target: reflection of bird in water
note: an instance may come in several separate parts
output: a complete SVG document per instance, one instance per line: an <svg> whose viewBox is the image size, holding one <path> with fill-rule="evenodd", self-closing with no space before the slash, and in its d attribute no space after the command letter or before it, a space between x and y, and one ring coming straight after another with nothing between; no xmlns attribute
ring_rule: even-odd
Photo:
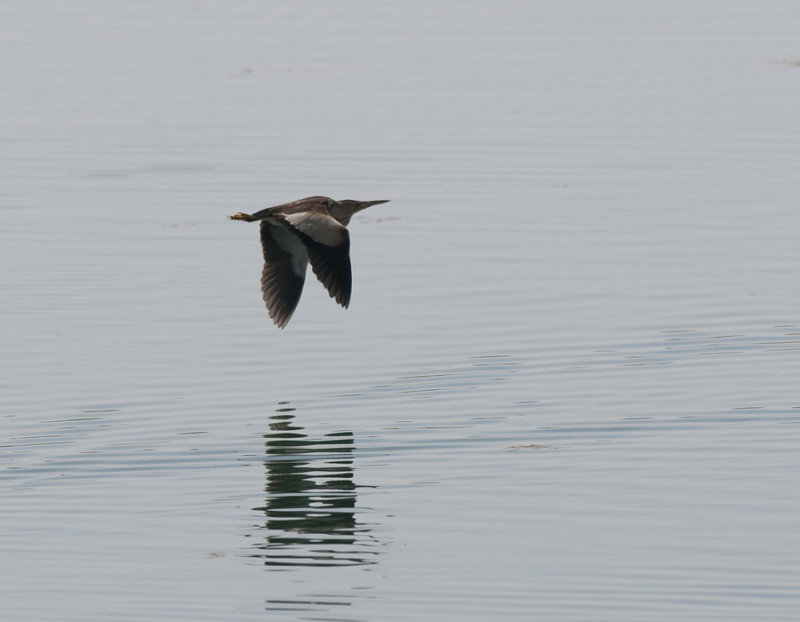
<svg viewBox="0 0 800 622"><path fill-rule="evenodd" d="M331 432L318 436L310 434L295 420L294 409L284 402L270 418L269 431L264 434L265 444L264 464L266 471L265 504L253 509L263 512L265 519L261 537L250 541L256 550L252 555L263 560L265 565L273 567L310 566L347 566L376 564L381 543L372 532L371 523L363 517L370 511L357 505L358 486L354 481L354 453L356 449L353 432L344 430Z"/></svg>
<svg viewBox="0 0 800 622"><path fill-rule="evenodd" d="M349 253L349 234L346 227L354 213L388 200L362 201L349 200L337 201L323 196L313 196L262 210L252 214L238 213L229 219L261 222L260 229L264 260L261 282L263 298L271 318L278 327L283 328L288 322L295 310L301 295L308 263L310 262L314 273L330 294L342 307L347 308L350 300L352 281Z"/></svg>

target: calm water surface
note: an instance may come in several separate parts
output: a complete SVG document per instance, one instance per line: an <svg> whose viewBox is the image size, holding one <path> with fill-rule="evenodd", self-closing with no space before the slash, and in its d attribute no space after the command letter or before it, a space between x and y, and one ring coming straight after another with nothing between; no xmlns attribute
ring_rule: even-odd
<svg viewBox="0 0 800 622"><path fill-rule="evenodd" d="M0 10L4 94L0 104L0 288L3 294L0 334L0 597L8 620L532 620L795 620L800 601L800 244L798 116L800 77L796 3L514 3L292 4L144 2L128 6L84 0L73 4L8 2ZM310 276L299 308L285 332L272 327L260 300L258 227L224 218L312 194L392 201L358 215L351 225L355 293L345 313Z"/></svg>

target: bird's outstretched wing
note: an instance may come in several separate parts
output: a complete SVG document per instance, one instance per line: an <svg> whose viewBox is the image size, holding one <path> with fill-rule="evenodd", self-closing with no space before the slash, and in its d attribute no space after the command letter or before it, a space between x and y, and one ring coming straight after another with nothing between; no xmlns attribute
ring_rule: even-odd
<svg viewBox="0 0 800 622"><path fill-rule="evenodd" d="M309 213L289 214L283 218L292 228L305 246L314 273L330 294L342 307L348 308L352 287L352 277L349 253L350 242L348 230L331 216L317 212Z"/></svg>
<svg viewBox="0 0 800 622"><path fill-rule="evenodd" d="M270 317L279 328L283 328L294 313L302 293L309 256L303 241L288 228L262 220L260 230L264 260L264 264L261 281L262 295Z"/></svg>
<svg viewBox="0 0 800 622"><path fill-rule="evenodd" d="M352 278L349 254L349 240L345 245L331 247L307 241L306 246L314 274L325 287L332 298L344 308L349 307L352 285Z"/></svg>

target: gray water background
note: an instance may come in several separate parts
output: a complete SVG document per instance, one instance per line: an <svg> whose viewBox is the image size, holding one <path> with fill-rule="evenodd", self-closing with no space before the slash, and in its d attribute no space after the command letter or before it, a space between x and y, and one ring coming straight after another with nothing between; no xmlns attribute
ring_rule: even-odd
<svg viewBox="0 0 800 622"><path fill-rule="evenodd" d="M293 2L79 2L4 2L0 8L0 292L0 601L7 620L795 620L800 602L800 211L800 44L797 2ZM272 327L260 300L258 227L224 218L313 194L392 201L357 216L351 224L354 291L350 310L339 309L312 277L286 331Z"/></svg>

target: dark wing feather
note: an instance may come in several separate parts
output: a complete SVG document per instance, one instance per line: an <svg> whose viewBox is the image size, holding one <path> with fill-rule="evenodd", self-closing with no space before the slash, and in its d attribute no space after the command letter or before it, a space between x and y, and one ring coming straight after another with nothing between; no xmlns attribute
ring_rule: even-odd
<svg viewBox="0 0 800 622"><path fill-rule="evenodd" d="M278 327L283 328L288 323L296 308L302 292L308 260L308 255L305 244L289 229L263 220L260 226L261 239L264 259L264 264L261 281L262 295L270 317Z"/></svg>
<svg viewBox="0 0 800 622"><path fill-rule="evenodd" d="M351 265L349 255L350 240L348 230L328 214L317 211L286 214L282 220L292 230L305 246L314 273L330 294L341 306L347 308L350 300L352 285Z"/></svg>
<svg viewBox="0 0 800 622"><path fill-rule="evenodd" d="M342 245L331 247L305 239L305 242L313 272L325 287L332 298L344 308L349 307L352 285L352 278L349 254L349 239Z"/></svg>

